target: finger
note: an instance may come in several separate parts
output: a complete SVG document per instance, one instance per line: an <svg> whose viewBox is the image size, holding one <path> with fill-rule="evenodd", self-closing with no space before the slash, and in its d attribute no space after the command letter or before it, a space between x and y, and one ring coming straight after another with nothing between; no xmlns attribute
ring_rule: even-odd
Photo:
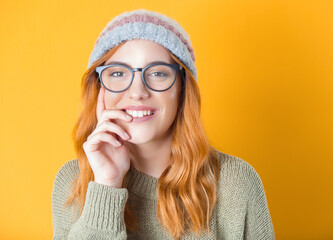
<svg viewBox="0 0 333 240"><path fill-rule="evenodd" d="M96 113L98 121L99 121L100 118L102 114L105 109L105 104L104 99L105 93L105 89L104 87L100 87L100 90L98 96L96 111Z"/></svg>
<svg viewBox="0 0 333 240"><path fill-rule="evenodd" d="M98 132L90 138L91 139L86 142L90 147L88 148L92 149L96 148L101 142L109 143L110 144L114 146L114 147L118 147L122 145L117 139L110 134L103 132Z"/></svg>
<svg viewBox="0 0 333 240"><path fill-rule="evenodd" d="M122 139L127 140L130 138L129 134L121 127L120 126L115 124L111 122L106 120L96 127L94 131L88 138L88 140L90 139L92 135L96 134L98 132L104 132L108 131L112 133L115 133L122 138Z"/></svg>
<svg viewBox="0 0 333 240"><path fill-rule="evenodd" d="M122 111L123 110L115 109L107 110L109 109L105 110L104 110L101 116L97 125L97 126L101 124L102 122L107 120L108 122L111 119L119 119L123 120L127 122L131 122L133 118L132 116L127 113Z"/></svg>

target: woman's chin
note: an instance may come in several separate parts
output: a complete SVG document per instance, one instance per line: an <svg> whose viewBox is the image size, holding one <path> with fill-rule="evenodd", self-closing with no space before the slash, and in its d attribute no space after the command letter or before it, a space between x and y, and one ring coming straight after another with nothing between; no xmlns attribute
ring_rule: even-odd
<svg viewBox="0 0 333 240"><path fill-rule="evenodd" d="M129 135L131 136L129 140L126 141L133 144L143 144L151 141L151 136L148 136L147 133L145 134L139 131L128 131Z"/></svg>
<svg viewBox="0 0 333 240"><path fill-rule="evenodd" d="M155 138L155 132L153 128L152 127L142 126L124 126L124 130L130 135L130 139L128 140L127 141L134 144L143 144L149 142L153 139Z"/></svg>
<svg viewBox="0 0 333 240"><path fill-rule="evenodd" d="M134 137L133 139L133 137L130 139L126 141L132 144L137 144L135 145L147 143L149 141L148 139L138 138Z"/></svg>

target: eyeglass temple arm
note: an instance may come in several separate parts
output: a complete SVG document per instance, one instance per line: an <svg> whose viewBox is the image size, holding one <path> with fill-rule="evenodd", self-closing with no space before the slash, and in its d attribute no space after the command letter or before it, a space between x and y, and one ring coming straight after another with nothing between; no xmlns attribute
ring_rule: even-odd
<svg viewBox="0 0 333 240"><path fill-rule="evenodd" d="M184 69L181 65L180 68L180 70L182 75L181 75L184 81L185 81L186 75L185 67Z"/></svg>

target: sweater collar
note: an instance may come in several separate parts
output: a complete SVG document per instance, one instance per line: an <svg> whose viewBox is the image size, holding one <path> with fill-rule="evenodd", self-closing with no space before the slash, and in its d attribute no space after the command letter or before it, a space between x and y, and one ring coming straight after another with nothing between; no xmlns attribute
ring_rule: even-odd
<svg viewBox="0 0 333 240"><path fill-rule="evenodd" d="M134 168L131 164L126 177L126 181L125 185L126 187L129 191L145 197L153 199L157 199L157 188L158 178L153 177L141 172Z"/></svg>

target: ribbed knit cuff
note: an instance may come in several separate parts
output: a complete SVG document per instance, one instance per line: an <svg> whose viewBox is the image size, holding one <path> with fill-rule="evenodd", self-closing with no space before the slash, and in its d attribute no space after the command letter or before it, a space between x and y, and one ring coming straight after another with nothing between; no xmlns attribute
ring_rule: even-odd
<svg viewBox="0 0 333 240"><path fill-rule="evenodd" d="M124 222L124 211L126 202L128 198L128 192L126 188L116 188L96 183L97 182L90 181L88 185L85 203L81 218L82 222L89 228L106 230L114 232L121 232L127 230Z"/></svg>

